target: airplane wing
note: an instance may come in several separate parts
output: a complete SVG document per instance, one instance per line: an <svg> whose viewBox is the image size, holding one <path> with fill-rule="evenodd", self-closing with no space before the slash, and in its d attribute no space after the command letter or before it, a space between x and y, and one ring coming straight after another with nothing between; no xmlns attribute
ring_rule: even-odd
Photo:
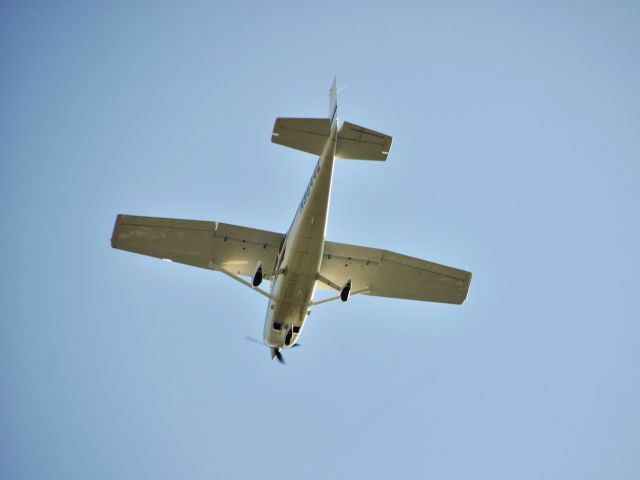
<svg viewBox="0 0 640 480"><path fill-rule="evenodd" d="M217 270L221 268L238 275L252 276L258 261L262 261L265 279L271 279L284 234L216 222L135 216L121 214L117 216L111 240L111 247L206 269Z"/></svg>
<svg viewBox="0 0 640 480"><path fill-rule="evenodd" d="M467 296L472 273L431 262L384 250L327 241L325 244L320 275L338 285L344 285L350 278L352 282L352 292L367 288L366 295L456 304L462 304ZM317 286L324 288L331 288L320 281Z"/></svg>

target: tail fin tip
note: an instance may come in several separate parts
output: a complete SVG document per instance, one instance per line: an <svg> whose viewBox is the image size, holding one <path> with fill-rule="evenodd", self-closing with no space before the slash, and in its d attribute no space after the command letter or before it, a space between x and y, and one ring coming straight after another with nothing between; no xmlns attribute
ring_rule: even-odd
<svg viewBox="0 0 640 480"><path fill-rule="evenodd" d="M337 117L337 76L335 76L329 92L329 113L330 124L332 127Z"/></svg>

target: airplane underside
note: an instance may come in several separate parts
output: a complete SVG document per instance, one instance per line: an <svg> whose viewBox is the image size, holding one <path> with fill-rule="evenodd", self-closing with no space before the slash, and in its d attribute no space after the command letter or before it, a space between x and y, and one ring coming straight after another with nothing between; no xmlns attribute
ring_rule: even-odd
<svg viewBox="0 0 640 480"><path fill-rule="evenodd" d="M288 233L284 234L216 222L121 215L117 217L111 241L113 247L120 249L221 272L269 299L262 343L271 349L271 357L285 363L280 350L295 347L312 307L332 301L347 301L351 296L359 294L455 304L461 304L466 299L472 276L469 272L385 250L326 241L325 237L335 159L386 161L392 141L390 136L346 122L340 123L337 116L337 90L335 79L330 91L329 118L277 118L272 135L272 142L319 156ZM337 295L318 301L313 300L316 287L333 290ZM259 288L263 280L271 281L270 292Z"/></svg>

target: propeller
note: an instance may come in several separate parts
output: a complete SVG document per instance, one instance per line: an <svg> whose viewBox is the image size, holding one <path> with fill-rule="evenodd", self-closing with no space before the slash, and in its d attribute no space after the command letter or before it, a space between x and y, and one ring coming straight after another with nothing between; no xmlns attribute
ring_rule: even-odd
<svg viewBox="0 0 640 480"><path fill-rule="evenodd" d="M285 364L284 358L283 357L281 353L279 348L271 348L271 352L272 360L274 357L278 359L278 360L281 364Z"/></svg>
<svg viewBox="0 0 640 480"><path fill-rule="evenodd" d="M271 352L271 359L276 358L282 364L287 364L285 362L280 348L272 347L250 336L245 336L245 340L247 340L260 345L270 348ZM299 347L301 345L297 344L292 345L291 348L295 347Z"/></svg>

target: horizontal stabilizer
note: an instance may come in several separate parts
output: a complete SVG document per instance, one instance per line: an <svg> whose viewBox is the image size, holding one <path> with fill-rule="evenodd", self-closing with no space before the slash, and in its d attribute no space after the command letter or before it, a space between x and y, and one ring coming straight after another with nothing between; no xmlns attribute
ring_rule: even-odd
<svg viewBox="0 0 640 480"><path fill-rule="evenodd" d="M321 118L277 118L274 127L272 135L272 142L278 144L319 156L320 155L329 135L330 127L330 123L329 119Z"/></svg>
<svg viewBox="0 0 640 480"><path fill-rule="evenodd" d="M330 120L319 118L277 118L274 127L272 135L272 142L278 144L315 155L321 155L330 133ZM386 161L392 142L392 137L345 121L341 126L338 136L338 140L336 148L336 158L345 159Z"/></svg>
<svg viewBox="0 0 640 480"><path fill-rule="evenodd" d="M338 142L336 148L336 158L360 160L370 160L385 161L390 150L392 142L392 137L357 125L345 121L342 125L338 135Z"/></svg>

